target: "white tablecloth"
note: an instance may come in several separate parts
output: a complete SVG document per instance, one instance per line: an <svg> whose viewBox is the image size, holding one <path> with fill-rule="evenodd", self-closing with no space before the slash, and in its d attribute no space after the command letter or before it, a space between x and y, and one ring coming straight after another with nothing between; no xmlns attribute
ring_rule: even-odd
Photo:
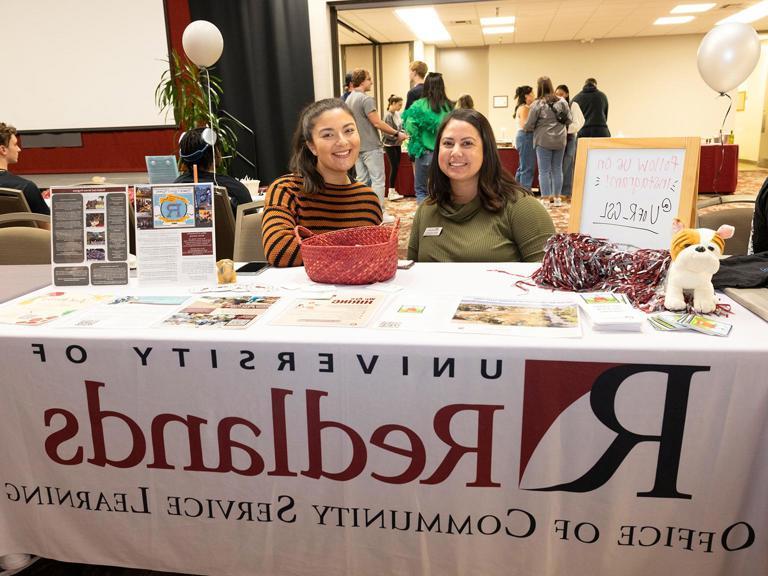
<svg viewBox="0 0 768 576"><path fill-rule="evenodd" d="M246 331L174 329L86 330L73 328L0 326L0 463L0 553L29 552L63 560L205 574L346 574L621 575L675 574L759 576L768 573L768 462L768 351L764 323L734 303L733 332L725 339L690 333L594 333L586 326L581 338L547 338L359 328L303 328L272 326L268 315ZM491 270L529 274L530 265L417 265L391 282L412 293L521 296L514 277ZM306 283L303 269L268 271L252 280L273 286Z"/></svg>

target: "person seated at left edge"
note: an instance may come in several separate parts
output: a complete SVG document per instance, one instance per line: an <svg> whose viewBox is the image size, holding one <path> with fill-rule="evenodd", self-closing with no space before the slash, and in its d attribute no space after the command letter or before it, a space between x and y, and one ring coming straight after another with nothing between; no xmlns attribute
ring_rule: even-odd
<svg viewBox="0 0 768 576"><path fill-rule="evenodd" d="M212 172L214 157L214 146L204 140L203 133L207 128L195 128L184 133L180 140L179 152L182 162L186 168L185 172L176 178L175 183L190 183L194 182L193 166L197 165L198 171L198 182L205 183L214 182L218 185L226 188L229 196L233 211L236 215L237 205L252 202L250 193L243 183L230 176L216 173L215 178ZM217 160L219 152L216 148Z"/></svg>
<svg viewBox="0 0 768 576"><path fill-rule="evenodd" d="M555 232L554 224L546 209L502 167L493 132L485 116L473 109L457 109L445 117L437 132L436 150L429 168L428 197L415 214L408 246L408 258L421 262L535 262L543 259L545 243Z"/></svg>
<svg viewBox="0 0 768 576"><path fill-rule="evenodd" d="M15 128L0 121L0 188L8 188L22 191L29 207L32 212L46 215L50 215L50 210L43 198L40 190L34 182L11 173L8 169L9 165L17 163L21 149Z"/></svg>

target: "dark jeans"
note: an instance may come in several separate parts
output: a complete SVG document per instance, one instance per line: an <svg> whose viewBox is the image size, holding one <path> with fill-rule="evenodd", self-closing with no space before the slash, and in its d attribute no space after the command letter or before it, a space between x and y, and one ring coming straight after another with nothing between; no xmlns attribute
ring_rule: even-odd
<svg viewBox="0 0 768 576"><path fill-rule="evenodd" d="M384 146L385 154L386 152L390 165L389 184L389 188L396 188L396 184L398 173L401 156L401 150L400 146Z"/></svg>

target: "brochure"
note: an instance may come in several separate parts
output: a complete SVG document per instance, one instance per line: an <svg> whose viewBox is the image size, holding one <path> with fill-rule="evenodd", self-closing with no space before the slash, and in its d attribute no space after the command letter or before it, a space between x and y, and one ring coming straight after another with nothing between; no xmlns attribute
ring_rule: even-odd
<svg viewBox="0 0 768 576"><path fill-rule="evenodd" d="M80 328L113 329L123 330L130 329L148 328L155 324L189 299L188 295L183 296L122 296L94 307L87 308L81 312L69 316L64 320L57 323L57 327L62 326Z"/></svg>
<svg viewBox="0 0 768 576"><path fill-rule="evenodd" d="M247 295L249 296L199 296L175 313L161 322L160 326L206 328L244 329L251 325L279 300L278 296Z"/></svg>
<svg viewBox="0 0 768 576"><path fill-rule="evenodd" d="M182 184L137 186L135 196L137 262L139 282L143 284L192 286L197 285L215 285L217 281L215 262L215 233L213 203L214 188L212 183L197 184Z"/></svg>
<svg viewBox="0 0 768 576"><path fill-rule="evenodd" d="M106 295L97 295L78 292L77 293L58 291L26 298L0 306L0 323L9 324L35 326L48 323L83 309L108 300L113 297Z"/></svg>
<svg viewBox="0 0 768 576"><path fill-rule="evenodd" d="M383 302L385 295L362 292L358 293L339 293L327 298L297 298L273 321L271 325L284 326L319 326L362 327L366 326Z"/></svg>
<svg viewBox="0 0 768 576"><path fill-rule="evenodd" d="M589 292L578 294L579 304L589 320L593 329L597 331L607 330L620 331L641 331L645 318L644 314L632 306L628 299L624 294L608 292Z"/></svg>
<svg viewBox="0 0 768 576"><path fill-rule="evenodd" d="M497 299L464 297L459 302L447 327L448 331L474 333L545 337L577 337L581 335L579 320L578 305L571 299L557 299L537 300L529 298L509 299Z"/></svg>
<svg viewBox="0 0 768 576"><path fill-rule="evenodd" d="M52 258L53 286L86 286L123 285L128 284L128 189L124 186L86 186L66 188L56 187L51 188Z"/></svg>

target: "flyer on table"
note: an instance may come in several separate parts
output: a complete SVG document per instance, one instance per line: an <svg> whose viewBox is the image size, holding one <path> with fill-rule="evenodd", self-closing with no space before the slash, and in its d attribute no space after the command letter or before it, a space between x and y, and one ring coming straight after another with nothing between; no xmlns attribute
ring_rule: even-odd
<svg viewBox="0 0 768 576"><path fill-rule="evenodd" d="M214 200L214 187L212 183L196 184L150 185L137 187L135 196L137 262L139 282L145 284L201 285L216 284L215 251Z"/></svg>
<svg viewBox="0 0 768 576"><path fill-rule="evenodd" d="M128 191L126 186L85 186L81 187L52 187L51 192L51 214L52 232L51 237L53 286L84 286L123 285L128 283Z"/></svg>

